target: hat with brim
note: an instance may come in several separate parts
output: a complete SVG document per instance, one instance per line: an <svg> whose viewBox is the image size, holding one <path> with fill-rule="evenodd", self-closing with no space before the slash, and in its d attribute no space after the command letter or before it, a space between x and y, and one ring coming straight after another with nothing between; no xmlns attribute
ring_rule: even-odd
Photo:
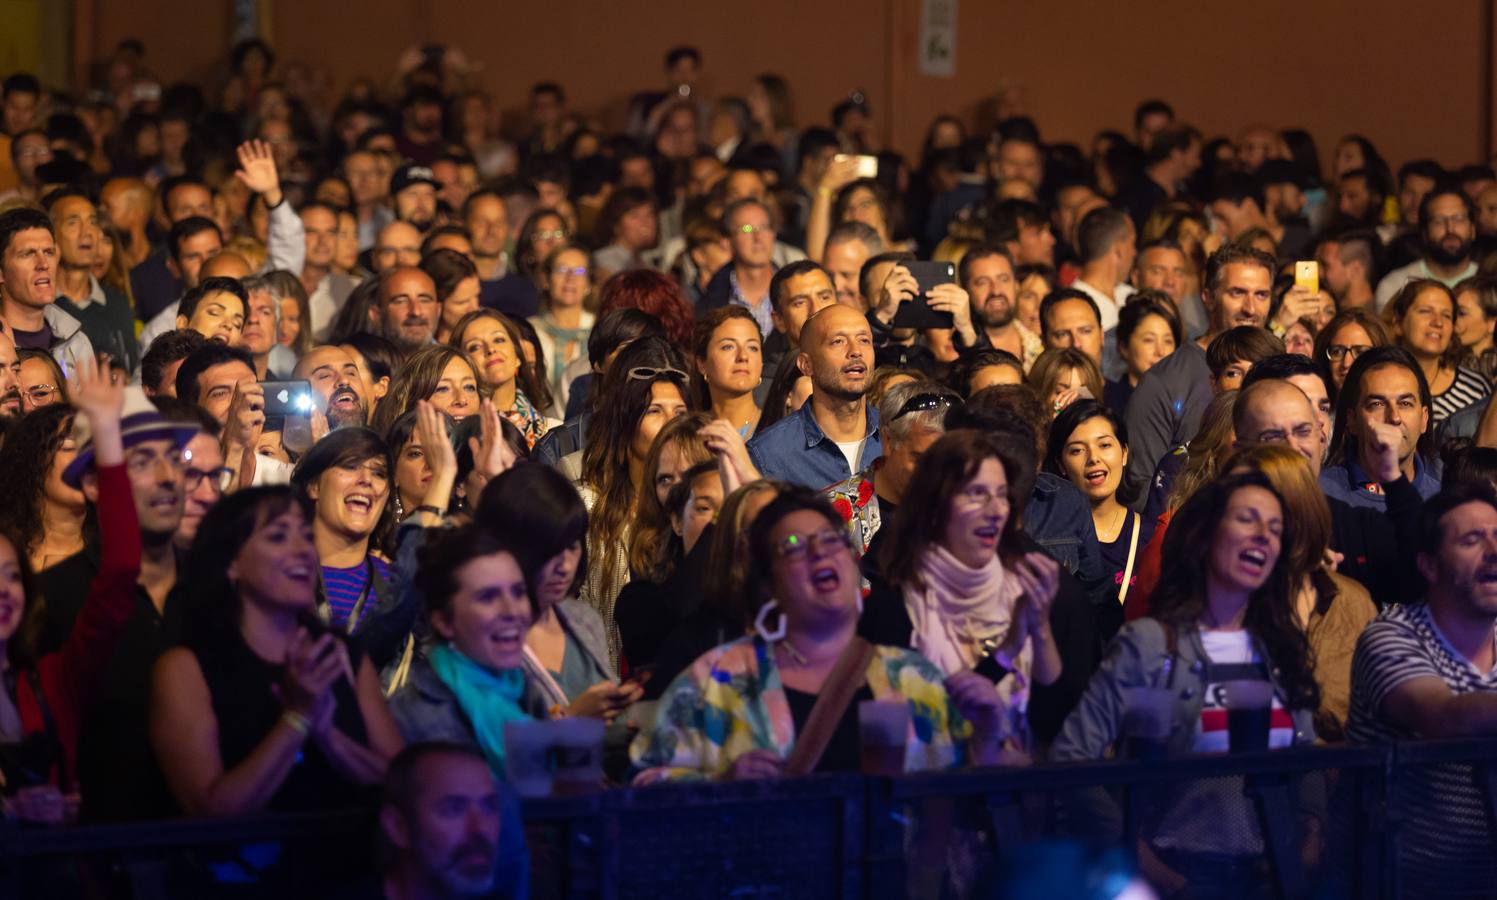
<svg viewBox="0 0 1497 900"><path fill-rule="evenodd" d="M425 184L439 190L442 185L435 177L432 168L417 164L407 164L396 171L391 180L390 193L392 197L399 194L408 187L419 184Z"/></svg>
<svg viewBox="0 0 1497 900"><path fill-rule="evenodd" d="M122 445L126 450L148 441L169 440L184 448L202 429L194 422L172 421L163 416L137 387L126 388L126 397L121 424ZM75 415L71 436L78 449L77 457L64 469L62 476L63 483L75 488L80 486L83 474L92 468L94 463L91 428L85 415Z"/></svg>

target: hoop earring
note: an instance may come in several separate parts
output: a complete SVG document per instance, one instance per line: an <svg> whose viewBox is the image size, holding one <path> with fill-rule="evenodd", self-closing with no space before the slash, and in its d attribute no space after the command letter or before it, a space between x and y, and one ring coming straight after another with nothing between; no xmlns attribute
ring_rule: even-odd
<svg viewBox="0 0 1497 900"><path fill-rule="evenodd" d="M783 640L786 634L786 619L783 613L779 613L777 628L771 632L766 626L766 620L771 612L779 609L775 600L771 599L761 606L755 619L754 626L755 631L766 643L773 643Z"/></svg>

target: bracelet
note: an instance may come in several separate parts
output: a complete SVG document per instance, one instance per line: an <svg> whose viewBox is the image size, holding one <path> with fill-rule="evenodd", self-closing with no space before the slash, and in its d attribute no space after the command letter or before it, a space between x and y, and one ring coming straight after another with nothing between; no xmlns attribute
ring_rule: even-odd
<svg viewBox="0 0 1497 900"><path fill-rule="evenodd" d="M414 508L411 512L416 513L425 512L437 517L443 516L443 511L434 505L424 504Z"/></svg>
<svg viewBox="0 0 1497 900"><path fill-rule="evenodd" d="M282 712L280 719L303 737L309 735L311 728L311 722L307 717L293 710L288 709Z"/></svg>

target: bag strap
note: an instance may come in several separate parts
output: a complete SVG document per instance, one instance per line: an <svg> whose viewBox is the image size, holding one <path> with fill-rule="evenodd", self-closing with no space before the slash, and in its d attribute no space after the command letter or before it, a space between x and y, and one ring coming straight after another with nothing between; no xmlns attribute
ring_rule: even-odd
<svg viewBox="0 0 1497 900"><path fill-rule="evenodd" d="M1135 563L1139 539L1141 515L1136 512L1132 512L1132 532L1129 551L1118 596L1118 601L1122 606L1129 590Z"/></svg>
<svg viewBox="0 0 1497 900"><path fill-rule="evenodd" d="M792 777L807 775L814 770L850 704L867 679L867 670L874 653L874 646L861 637L855 636L843 650L825 681L803 729L797 736L795 745L785 765L785 776Z"/></svg>
<svg viewBox="0 0 1497 900"><path fill-rule="evenodd" d="M65 789L71 785L71 774L68 769L59 730L44 691L40 671L33 666L25 672L37 701L43 720L44 726L50 746L56 755L55 761L59 770L59 782Z"/></svg>

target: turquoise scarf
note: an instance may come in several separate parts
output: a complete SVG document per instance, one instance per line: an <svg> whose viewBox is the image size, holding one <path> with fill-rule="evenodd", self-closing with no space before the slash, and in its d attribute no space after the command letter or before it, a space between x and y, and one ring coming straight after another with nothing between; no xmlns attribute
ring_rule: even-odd
<svg viewBox="0 0 1497 900"><path fill-rule="evenodd" d="M444 643L433 648L429 655L430 665L439 678L456 696L460 707L472 723L478 743L494 774L501 779L505 776L504 727L506 722L532 719L518 705L526 686L523 671L518 668L495 672L472 661L449 644Z"/></svg>

